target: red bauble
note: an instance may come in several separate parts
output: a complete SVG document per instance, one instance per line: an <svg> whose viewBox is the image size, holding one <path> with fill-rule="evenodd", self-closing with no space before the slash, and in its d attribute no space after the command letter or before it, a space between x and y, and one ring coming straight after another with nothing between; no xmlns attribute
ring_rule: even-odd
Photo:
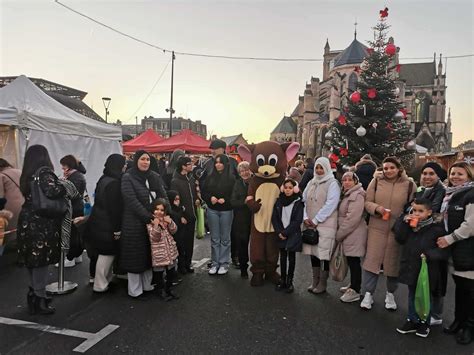
<svg viewBox="0 0 474 355"><path fill-rule="evenodd" d="M379 11L380 17L383 18L389 17L388 16L388 9L386 6L384 9Z"/></svg>
<svg viewBox="0 0 474 355"><path fill-rule="evenodd" d="M340 155L343 156L343 157L348 155L348 149L346 148L340 148L339 151Z"/></svg>
<svg viewBox="0 0 474 355"><path fill-rule="evenodd" d="M354 71L359 74L361 70L360 66L355 66Z"/></svg>
<svg viewBox="0 0 474 355"><path fill-rule="evenodd" d="M338 118L338 123L341 125L346 125L347 123L346 117L344 115L340 115Z"/></svg>
<svg viewBox="0 0 474 355"><path fill-rule="evenodd" d="M396 52L397 49L395 45L391 43L389 43L385 48L385 53L390 56L393 56Z"/></svg>
<svg viewBox="0 0 474 355"><path fill-rule="evenodd" d="M408 112L406 108L401 108L403 109L398 110L403 113L404 117L404 119L407 119L407 114Z"/></svg>
<svg viewBox="0 0 474 355"><path fill-rule="evenodd" d="M352 103L356 104L360 102L361 98L360 92L356 91L354 92L350 95L350 99Z"/></svg>
<svg viewBox="0 0 474 355"><path fill-rule="evenodd" d="M372 48L367 48L367 52L370 56L374 51L374 49Z"/></svg>
<svg viewBox="0 0 474 355"><path fill-rule="evenodd" d="M339 161L339 156L334 153L331 153L329 156L330 161L334 162L335 163Z"/></svg>
<svg viewBox="0 0 474 355"><path fill-rule="evenodd" d="M377 95L377 92L375 88L371 88L367 90L367 94L369 99L375 99Z"/></svg>

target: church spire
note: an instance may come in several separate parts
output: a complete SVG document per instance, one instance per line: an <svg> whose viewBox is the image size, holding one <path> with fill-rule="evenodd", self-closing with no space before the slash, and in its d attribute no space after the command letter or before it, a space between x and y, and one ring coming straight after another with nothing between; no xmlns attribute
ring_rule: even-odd
<svg viewBox="0 0 474 355"><path fill-rule="evenodd" d="M357 32L357 27L358 23L357 22L357 18L355 19L354 28L354 40L356 40Z"/></svg>
<svg viewBox="0 0 474 355"><path fill-rule="evenodd" d="M440 54L440 56L438 66L438 75L441 76L442 74L442 54Z"/></svg>

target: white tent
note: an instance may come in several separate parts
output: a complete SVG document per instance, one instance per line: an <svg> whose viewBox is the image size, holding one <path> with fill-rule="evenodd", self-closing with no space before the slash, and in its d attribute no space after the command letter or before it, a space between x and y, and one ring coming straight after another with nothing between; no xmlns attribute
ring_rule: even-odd
<svg viewBox="0 0 474 355"><path fill-rule="evenodd" d="M82 161L87 170L87 186L90 196L94 191L95 185L101 175L106 158L113 153L122 153L120 142L122 138L120 128L93 120L78 113L61 104L45 93L26 77L22 75L8 85L0 89L0 150L7 160L21 168L24 155L28 146L39 144L44 145L48 150L57 174L61 173L59 161L64 155L71 154Z"/></svg>

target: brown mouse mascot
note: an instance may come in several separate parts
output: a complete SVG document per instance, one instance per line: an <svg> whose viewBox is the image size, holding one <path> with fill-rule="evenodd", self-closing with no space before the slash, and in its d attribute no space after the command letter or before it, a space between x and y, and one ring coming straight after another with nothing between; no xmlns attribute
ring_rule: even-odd
<svg viewBox="0 0 474 355"><path fill-rule="evenodd" d="M278 262L279 250L277 246L277 237L271 222L273 207L279 195L281 186L286 176L288 162L295 157L299 150L300 146L297 142L280 144L272 141L267 141L256 144L238 146L238 152L241 158L249 162L251 170L254 174L250 181L246 203L253 213L251 226L250 243L250 257L252 277L251 286L263 286L264 279L277 283L280 277L276 271Z"/></svg>

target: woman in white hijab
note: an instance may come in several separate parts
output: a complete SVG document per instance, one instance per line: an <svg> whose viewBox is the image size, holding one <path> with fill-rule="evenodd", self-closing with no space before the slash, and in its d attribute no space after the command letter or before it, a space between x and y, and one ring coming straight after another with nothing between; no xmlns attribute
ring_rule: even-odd
<svg viewBox="0 0 474 355"><path fill-rule="evenodd" d="M321 157L316 160L314 170L314 176L305 189L303 195L303 199L305 203L304 218L304 229L316 229L319 234L319 241L317 245L303 244L303 253L311 256L313 279L312 285L307 290L315 294L320 294L326 292L327 281L329 274L329 262L334 245L337 228L337 209L341 191L340 186L333 174L330 163L328 158Z"/></svg>

